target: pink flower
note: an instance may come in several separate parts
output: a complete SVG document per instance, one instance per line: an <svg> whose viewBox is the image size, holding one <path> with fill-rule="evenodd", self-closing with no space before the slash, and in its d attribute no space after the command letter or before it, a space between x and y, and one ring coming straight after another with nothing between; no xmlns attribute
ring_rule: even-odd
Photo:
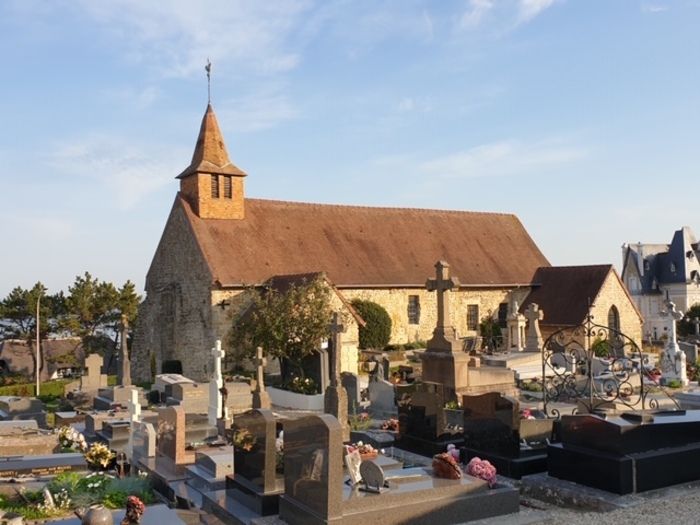
<svg viewBox="0 0 700 525"><path fill-rule="evenodd" d="M489 461L474 457L469 462L467 466L467 473L470 475L488 482L490 489L496 484L496 469Z"/></svg>

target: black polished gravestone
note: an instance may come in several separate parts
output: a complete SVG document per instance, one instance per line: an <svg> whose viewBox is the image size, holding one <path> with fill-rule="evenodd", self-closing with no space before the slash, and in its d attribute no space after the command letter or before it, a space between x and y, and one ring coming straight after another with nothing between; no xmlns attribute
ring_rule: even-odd
<svg viewBox="0 0 700 525"><path fill-rule="evenodd" d="M548 475L619 494L636 493L700 479L700 471L697 467L700 462L700 411L650 411L641 413L631 413L618 416L583 415L563 416L556 431L561 442L548 446Z"/></svg>
<svg viewBox="0 0 700 525"><path fill-rule="evenodd" d="M403 398L399 403L399 438L397 444L400 448L426 456L432 456L439 453L445 452L449 443L459 447L463 441L461 434L447 429L444 410L445 400L445 390L443 384L423 382L416 385L413 393Z"/></svg>
<svg viewBox="0 0 700 525"><path fill-rule="evenodd" d="M547 471L547 444L552 432L553 419L521 419L519 402L515 399L493 392L475 396L463 396L462 404L464 415L464 445L460 452L462 462L466 463L475 456L487 460L495 466L499 474L510 478L519 479L524 475Z"/></svg>
<svg viewBox="0 0 700 525"><path fill-rule="evenodd" d="M9 456L0 458L0 478L15 478L23 476L33 476L42 477L56 475L64 472L75 471L87 471L87 466L83 453L64 453L58 454L31 456Z"/></svg>

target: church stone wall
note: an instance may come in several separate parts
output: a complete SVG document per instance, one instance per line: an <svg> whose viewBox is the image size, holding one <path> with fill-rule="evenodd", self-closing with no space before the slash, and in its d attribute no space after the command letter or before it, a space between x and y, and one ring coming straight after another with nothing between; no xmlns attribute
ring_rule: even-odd
<svg viewBox="0 0 700 525"><path fill-rule="evenodd" d="M199 381L207 380L212 367L212 358L210 352L215 340L212 328L212 317L210 285L212 279L207 266L192 234L184 212L177 202L172 210L146 279L146 298L140 306L132 352L132 377L137 381L147 381L151 379L150 361L153 354L157 365L156 374L160 372L160 364L166 360L181 360L185 375Z"/></svg>
<svg viewBox="0 0 700 525"><path fill-rule="evenodd" d="M392 289L342 289L341 291L346 298L351 301L356 298L376 302L386 309L392 320L392 331L391 344L400 344L416 341L426 341L431 338L437 322L437 292L429 292L425 289L394 288ZM451 320L460 337L473 336L478 335L477 331L467 330L467 305L477 305L479 322L488 316L497 319L499 305L511 301L511 295L521 303L529 292L529 287L516 290L504 289L462 289L449 293ZM418 324L409 324L408 313L409 295L419 296L420 315Z"/></svg>
<svg viewBox="0 0 700 525"><path fill-rule="evenodd" d="M592 310L593 322L600 325L608 326L608 313L613 304L619 312L620 326L620 331L636 342L641 348L642 342L642 321L635 307L633 302L628 295L616 275L611 272L605 281L597 297L595 298Z"/></svg>

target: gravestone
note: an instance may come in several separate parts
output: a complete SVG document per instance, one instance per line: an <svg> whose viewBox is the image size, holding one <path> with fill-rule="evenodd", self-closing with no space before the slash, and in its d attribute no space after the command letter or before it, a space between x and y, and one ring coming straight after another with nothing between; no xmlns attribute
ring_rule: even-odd
<svg viewBox="0 0 700 525"><path fill-rule="evenodd" d="M360 408L361 399L360 388L357 375L350 372L341 372L341 382L346 391L348 400L348 413L351 414L356 413Z"/></svg>
<svg viewBox="0 0 700 525"><path fill-rule="evenodd" d="M467 462L475 456L490 461L496 468L499 474L519 480L524 475L545 471L547 467L547 445L552 432L553 419L521 419L519 402L515 399L494 392L476 396L463 396L462 403L464 415L464 447L461 452L463 462Z"/></svg>
<svg viewBox="0 0 700 525"><path fill-rule="evenodd" d="M543 347L543 340L539 326L539 322L544 319L544 313L537 304L531 302L526 311L525 316L528 321L525 351L530 352L541 352Z"/></svg>
<svg viewBox="0 0 700 525"><path fill-rule="evenodd" d="M122 313L121 320L121 340L119 358L120 361L118 369L118 376L117 380L119 385L124 386L131 386L131 366L128 349L128 317Z"/></svg>
<svg viewBox="0 0 700 525"><path fill-rule="evenodd" d="M320 416L309 416L290 421L285 423L285 456L284 460L285 484L285 494L280 498L279 513L281 519L292 525L311 523L326 523L342 519L342 494L340 489L343 481L342 432L340 424L333 416L324 414Z"/></svg>
<svg viewBox="0 0 700 525"><path fill-rule="evenodd" d="M189 414L208 414L209 406L209 385L206 383L187 382L189 383L176 383L169 386L171 394L166 400L166 405L176 405L180 406Z"/></svg>
<svg viewBox="0 0 700 525"><path fill-rule="evenodd" d="M331 373L330 383L326 390L324 396L324 412L332 415L336 417L341 425L343 442L350 440L350 428L348 422L348 407L347 394L341 382L340 375L342 340L342 334L346 328L341 324L339 314L335 311L329 328L331 335L330 355Z"/></svg>
<svg viewBox="0 0 700 525"><path fill-rule="evenodd" d="M102 388L107 387L108 383L108 378L106 374L102 374L103 358L98 354L94 353L89 355L85 358L85 373L81 376L80 385L80 390L83 392L94 392Z"/></svg>
<svg viewBox="0 0 700 525"><path fill-rule="evenodd" d="M136 465L139 461L148 459L156 456L156 445L157 437L155 427L150 423L140 421L133 423L131 431L131 439L132 443L131 448L132 453L131 460L132 465Z"/></svg>
<svg viewBox="0 0 700 525"><path fill-rule="evenodd" d="M0 396L0 421L21 420L27 420L31 419L36 421L40 427L46 428L46 414L44 405L42 401L36 398L11 396Z"/></svg>
<svg viewBox="0 0 700 525"><path fill-rule="evenodd" d="M180 374L168 373L156 375L153 387L156 390L160 392L166 397L172 396L172 386L176 384L187 383L194 383L194 381Z"/></svg>
<svg viewBox="0 0 700 525"><path fill-rule="evenodd" d="M225 405L230 416L244 412L253 408L252 403L251 385L249 383L241 381L233 381L231 382L226 382L225 385L227 392L227 396Z"/></svg>
<svg viewBox="0 0 700 525"><path fill-rule="evenodd" d="M128 404L128 408L130 428L129 436L126 451L127 458L131 464L133 462L133 454L134 440L133 442L135 428L141 419L141 405L139 399L139 392L135 389L131 391L131 398Z"/></svg>
<svg viewBox="0 0 700 525"><path fill-rule="evenodd" d="M691 342L683 342L679 341L678 344L681 351L685 354L687 363L696 363L698 360L698 348L696 344Z"/></svg>
<svg viewBox="0 0 700 525"><path fill-rule="evenodd" d="M267 409L271 408L271 403L269 395L265 389L264 380L264 370L267 363L267 359L264 356L262 347L256 347L256 357L255 361L257 373L257 379L255 388L253 392L252 403L252 408L263 409Z"/></svg>
<svg viewBox="0 0 700 525"><path fill-rule="evenodd" d="M526 317L519 312L519 306L517 301L512 301L511 310L507 319L508 349L512 352L520 352L525 348L526 344L525 330L526 324Z"/></svg>
<svg viewBox="0 0 700 525"><path fill-rule="evenodd" d="M313 380L318 386L322 394L330 383L330 367L328 351L326 347L322 347L312 354L303 358L301 365L305 372L305 376ZM291 369L288 365L287 370ZM296 370L293 368L290 370ZM291 379L287 377L286 379Z"/></svg>
<svg viewBox="0 0 700 525"><path fill-rule="evenodd" d="M675 380L680 382L684 387L689 384L686 367L686 355L680 348L678 344L677 337L676 323L683 318L684 314L676 309L675 304L671 301L666 301L666 309L659 314L667 318L668 336L667 343L661 356L660 363L662 374L662 384Z"/></svg>
<svg viewBox="0 0 700 525"><path fill-rule="evenodd" d="M249 496L241 502L260 515L277 514L279 496L283 490L283 479L276 473L276 449L275 442L277 437L276 422L272 412L265 409L254 409L245 413L235 416L233 422L234 448L233 458L235 475L227 477L226 486L227 490L238 491ZM249 435L252 439L248 450L237 447L237 436L244 434ZM286 450L286 432L285 434L285 452Z"/></svg>
<svg viewBox="0 0 700 525"><path fill-rule="evenodd" d="M625 413L619 416L579 415L563 415L556 429L560 442L548 445L548 475L619 494L637 493L700 479L700 471L696 468L700 460L700 411L648 411L636 413Z"/></svg>
<svg viewBox="0 0 700 525"><path fill-rule="evenodd" d="M191 476L186 482L200 491L213 491L225 489L226 481L226 477L234 475L233 452L232 447L229 446L201 452L196 452L194 465L187 466L187 469Z"/></svg>
<svg viewBox="0 0 700 525"><path fill-rule="evenodd" d="M145 394L141 388L133 386L120 386L100 388L93 400L93 407L98 410L126 409L130 400L132 395L132 391L138 392L139 398L141 404L146 404Z"/></svg>
<svg viewBox="0 0 700 525"><path fill-rule="evenodd" d="M195 457L190 453L186 453L186 436L185 432L186 418L185 410L179 406L171 406L158 409L157 444L157 453L162 456L171 460L174 464L180 465L191 463Z"/></svg>
<svg viewBox="0 0 700 525"><path fill-rule="evenodd" d="M395 415L397 412L395 389L393 384L383 379L376 379L370 381L368 385L371 412L378 417L386 418Z"/></svg>
<svg viewBox="0 0 700 525"><path fill-rule="evenodd" d="M221 368L221 364L225 354L221 346L221 341L217 339L215 348L211 349L214 361L214 371L209 383L209 394L208 421L210 426L217 426L218 419L226 419L225 415L224 404L221 391L224 384Z"/></svg>

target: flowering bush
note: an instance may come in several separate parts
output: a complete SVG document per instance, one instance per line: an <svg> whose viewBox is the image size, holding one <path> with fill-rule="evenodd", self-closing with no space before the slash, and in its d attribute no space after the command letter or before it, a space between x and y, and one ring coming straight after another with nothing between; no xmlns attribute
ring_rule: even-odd
<svg viewBox="0 0 700 525"><path fill-rule="evenodd" d="M469 462L467 465L467 473L470 475L488 482L489 487L492 488L496 482L496 469L489 461L474 457Z"/></svg>
<svg viewBox="0 0 700 525"><path fill-rule="evenodd" d="M359 452L361 456L374 456L378 455L379 451L370 444L364 444L361 440L356 443L352 443L347 446L347 451L350 453L355 451Z"/></svg>
<svg viewBox="0 0 700 525"><path fill-rule="evenodd" d="M381 428L382 430L393 431L398 431L399 429L399 423L398 419L394 418L390 418L382 423Z"/></svg>
<svg viewBox="0 0 700 525"><path fill-rule="evenodd" d="M307 395L313 395L318 393L318 387L314 380L310 378L303 378L296 376L289 382L285 385L285 389L297 393Z"/></svg>
<svg viewBox="0 0 700 525"><path fill-rule="evenodd" d="M250 431L244 428L238 428L234 430L233 437L233 444L235 449L248 452L252 450L256 443L256 438L250 432Z"/></svg>
<svg viewBox="0 0 700 525"><path fill-rule="evenodd" d="M88 447L84 436L73 428L68 426L58 428L58 438L60 446L64 450L78 450L82 452L86 451Z"/></svg>
<svg viewBox="0 0 700 525"><path fill-rule="evenodd" d="M111 462L117 456L107 446L101 443L94 443L84 455L88 465L94 468L100 468L104 469L108 468Z"/></svg>

